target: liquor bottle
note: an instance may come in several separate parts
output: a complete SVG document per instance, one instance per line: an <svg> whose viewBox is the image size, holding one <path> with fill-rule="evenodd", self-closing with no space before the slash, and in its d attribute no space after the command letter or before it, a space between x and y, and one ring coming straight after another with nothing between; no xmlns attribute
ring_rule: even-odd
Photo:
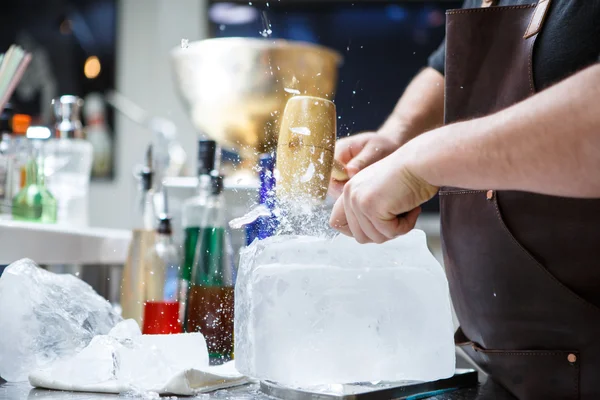
<svg viewBox="0 0 600 400"><path fill-rule="evenodd" d="M134 212L136 216L127 258L123 272L121 288L121 305L123 317L134 319L142 328L142 322L144 311L144 303L147 298L147 287L152 281L147 278L156 262L155 251L156 240L155 223L157 219L154 204L155 198L154 185L154 175L152 157L152 146L149 146L146 155L145 166L140 173L138 191Z"/></svg>
<svg viewBox="0 0 600 400"><path fill-rule="evenodd" d="M225 199L223 193L223 176L211 175L210 195L206 197L206 202L200 206L186 209L188 222L192 220L196 222L195 227L187 226L186 231L187 235L193 233L195 245L193 251L193 266L191 276L191 284L187 302L185 328L187 332L200 332L206 337L210 360L214 364L231 360L233 355L234 272L226 228L225 213Z"/></svg>
<svg viewBox="0 0 600 400"><path fill-rule="evenodd" d="M273 212L276 206L275 187L276 181L274 173L275 158L270 154L262 154L259 159L259 171L260 185L258 201L259 206L264 206L271 212L271 216L262 216L246 226L246 244L249 245L256 239L261 240L273 236L277 228L277 220Z"/></svg>
<svg viewBox="0 0 600 400"><path fill-rule="evenodd" d="M26 176L26 182L24 186L15 196L12 203L12 213L13 219L32 222L53 223L57 222L57 204L56 200L45 185L44 172L44 160L42 156L34 153L27 165Z"/></svg>
<svg viewBox="0 0 600 400"><path fill-rule="evenodd" d="M186 304L188 296L196 248L198 227L203 223L198 218L198 209L202 209L207 204L211 191L211 172L216 171L218 167L217 153L218 149L216 142L211 140L200 140L198 144L198 182L195 196L186 200L183 205L182 210L182 224L184 228L184 248L183 267L181 271L180 294L180 318L185 322Z"/></svg>
<svg viewBox="0 0 600 400"><path fill-rule="evenodd" d="M56 120L54 133L53 137L45 141L46 166L45 171L49 189L56 197L58 204L58 222L76 226L87 226L89 218L89 186L93 155L93 146L85 139L80 118L80 111L83 104L83 100L75 96L66 95L52 101Z"/></svg>
<svg viewBox="0 0 600 400"><path fill-rule="evenodd" d="M102 95L98 93L92 93L86 96L83 110L86 121L86 127L84 128L86 139L92 144L93 150L92 176L98 178L106 178L110 175L112 166L112 141L110 131L105 119L105 103Z"/></svg>
<svg viewBox="0 0 600 400"><path fill-rule="evenodd" d="M31 123L31 116L17 113L9 102L0 115L0 130L2 137L0 144L0 201L2 201L2 211L10 211L12 200L14 196L25 184L25 171L31 156L31 145L25 134Z"/></svg>
<svg viewBox="0 0 600 400"><path fill-rule="evenodd" d="M168 214L166 203L166 191L163 190L165 209L165 213L161 213L158 218L159 223L156 232L156 241L153 251L151 267L146 270L145 284L146 292L146 299L144 305L143 327L142 332L146 334L167 334L182 333L182 322L179 315L179 292L178 288L180 268L180 256L178 250L173 241L171 219Z"/></svg>

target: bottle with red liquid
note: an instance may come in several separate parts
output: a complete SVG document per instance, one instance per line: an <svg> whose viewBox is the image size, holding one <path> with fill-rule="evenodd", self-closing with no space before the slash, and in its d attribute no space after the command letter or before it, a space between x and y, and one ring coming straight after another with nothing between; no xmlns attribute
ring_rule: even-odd
<svg viewBox="0 0 600 400"><path fill-rule="evenodd" d="M144 281L146 292L146 300L144 304L144 310L142 324L142 334L173 334L182 332L182 322L179 315L180 304L179 297L180 254L173 241L172 235L171 218L166 214L161 214L156 232L156 242L153 250L151 266L146 272Z"/></svg>

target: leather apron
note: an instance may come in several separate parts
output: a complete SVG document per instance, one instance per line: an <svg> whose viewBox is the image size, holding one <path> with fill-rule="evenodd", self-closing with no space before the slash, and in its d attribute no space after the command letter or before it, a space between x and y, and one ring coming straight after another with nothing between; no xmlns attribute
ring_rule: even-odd
<svg viewBox="0 0 600 400"><path fill-rule="evenodd" d="M600 200L563 198L516 191L472 190L445 187L440 190L442 236L445 263L453 304L461 325L455 337L457 343L494 380L520 399L600 399L600 308L586 295L600 292L600 261L598 257L600 232ZM533 47L548 12L550 0L542 0L530 5L496 7L491 0L483 0L482 8L447 11L446 52L445 124L491 114L535 94L532 66Z"/></svg>

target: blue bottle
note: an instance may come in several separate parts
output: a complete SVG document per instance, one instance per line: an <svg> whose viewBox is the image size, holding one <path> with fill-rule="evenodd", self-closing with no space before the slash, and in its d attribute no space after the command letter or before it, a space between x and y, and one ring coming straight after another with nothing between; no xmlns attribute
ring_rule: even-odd
<svg viewBox="0 0 600 400"><path fill-rule="evenodd" d="M259 172L260 186L258 203L266 206L269 210L273 211L276 205L275 190L275 186L276 182L274 174L275 159L272 154L262 154L259 159ZM255 239L261 240L274 235L277 227L277 221L274 215L261 217L252 223L246 226L246 244L249 245Z"/></svg>

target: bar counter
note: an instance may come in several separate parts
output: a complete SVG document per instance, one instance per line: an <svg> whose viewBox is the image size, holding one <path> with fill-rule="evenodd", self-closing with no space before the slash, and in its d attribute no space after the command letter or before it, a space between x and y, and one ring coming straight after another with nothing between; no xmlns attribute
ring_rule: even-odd
<svg viewBox="0 0 600 400"><path fill-rule="evenodd" d="M115 395L74 392L66 392L36 389L32 387L27 383L6 383L0 379L0 399L5 400L112 400L127 398L144 400L155 399L150 396L133 396L127 397ZM488 381L476 387L458 390L434 396L427 398L433 400L512 400L516 399L492 381ZM258 383L228 390L221 390L208 394L195 397L163 397L163 399L176 400L174 399L233 400L239 399L248 400L254 399L261 400L273 400L273 398L265 395L259 391Z"/></svg>

